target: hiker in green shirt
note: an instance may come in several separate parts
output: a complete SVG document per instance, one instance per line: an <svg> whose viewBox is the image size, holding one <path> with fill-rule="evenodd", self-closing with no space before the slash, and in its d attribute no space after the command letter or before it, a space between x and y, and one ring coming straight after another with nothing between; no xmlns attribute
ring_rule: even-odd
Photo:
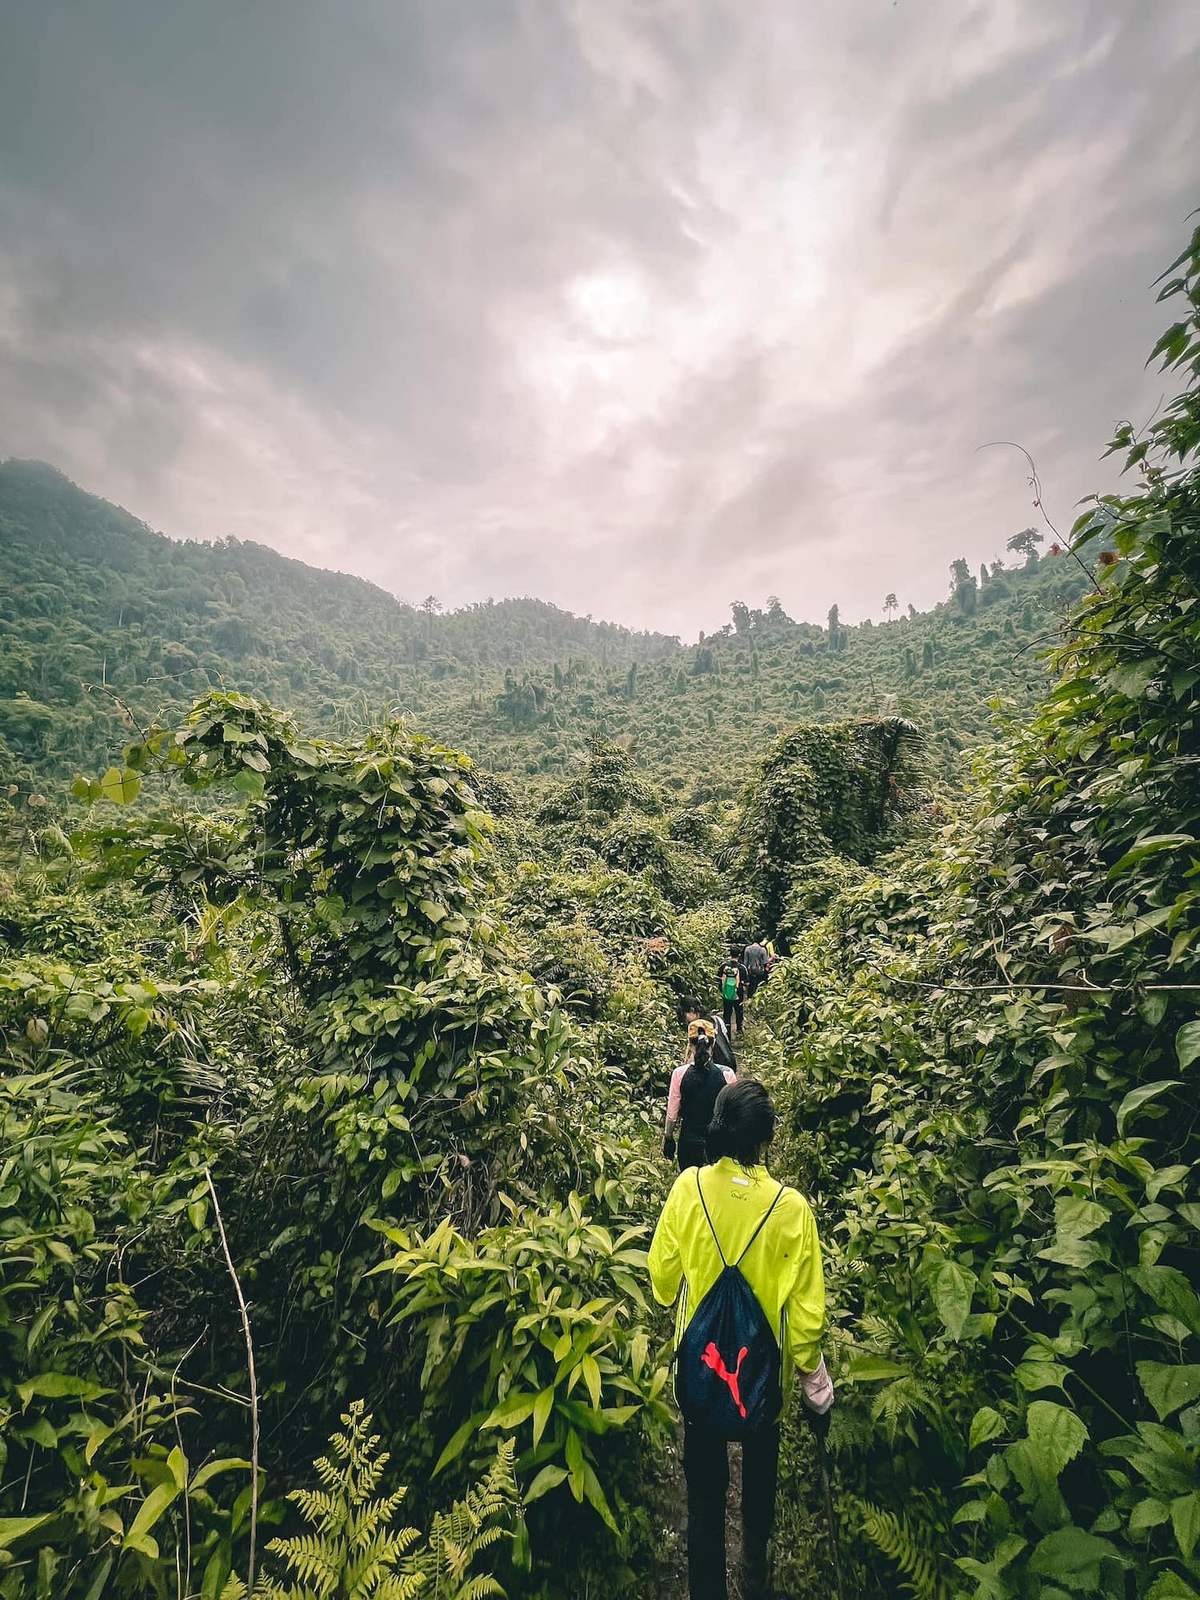
<svg viewBox="0 0 1200 1600"><path fill-rule="evenodd" d="M707 1139L712 1164L683 1172L675 1182L658 1221L648 1257L653 1294L663 1306L676 1302L677 1392L684 1410L684 1465L688 1491L688 1557L691 1600L726 1600L725 1531L729 1437L742 1438L743 1600L765 1600L769 1593L768 1543L774 1520L779 1448L779 1400L785 1401L796 1373L814 1426L826 1427L834 1390L820 1350L826 1304L820 1246L810 1207L802 1195L771 1178L763 1162L775 1128L775 1112L765 1087L755 1079L740 1079L719 1093ZM705 1340L705 1318L732 1272L766 1332L778 1367L771 1384L755 1386L754 1362L760 1353L754 1328L742 1335L734 1325L723 1349L715 1341L703 1344L692 1377L681 1369L693 1320ZM685 1384L695 1396L697 1382L713 1384L731 1410L733 1428L689 1419ZM763 1414L747 1415L755 1394L773 1392L775 1403Z"/></svg>
<svg viewBox="0 0 1200 1600"><path fill-rule="evenodd" d="M744 1004L746 992L746 974L735 949L718 970L718 983L720 987L725 1028L732 1038L735 1024L739 1035L744 1028Z"/></svg>

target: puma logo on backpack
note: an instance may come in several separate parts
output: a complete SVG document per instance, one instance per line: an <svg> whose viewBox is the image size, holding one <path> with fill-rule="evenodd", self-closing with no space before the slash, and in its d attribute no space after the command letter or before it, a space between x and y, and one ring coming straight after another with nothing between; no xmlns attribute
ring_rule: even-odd
<svg viewBox="0 0 1200 1600"><path fill-rule="evenodd" d="M749 1352L747 1347L742 1347L739 1353L734 1371L729 1373L715 1344L710 1342L701 1355L701 1362L715 1373L729 1388L735 1405L741 1417L745 1419L747 1412L740 1396L738 1380L742 1364Z"/></svg>

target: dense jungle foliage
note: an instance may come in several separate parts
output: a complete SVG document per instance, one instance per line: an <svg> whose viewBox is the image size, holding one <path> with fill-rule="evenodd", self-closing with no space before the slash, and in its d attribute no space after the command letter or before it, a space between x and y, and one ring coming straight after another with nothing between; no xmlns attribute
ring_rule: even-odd
<svg viewBox="0 0 1200 1600"><path fill-rule="evenodd" d="M249 542L173 542L38 463L0 462L0 755L0 780L69 778L115 756L137 726L177 715L210 688L246 692L292 710L307 728L337 736L401 716L498 771L536 779L569 773L597 738L615 738L658 775L682 784L695 769L722 773L732 798L766 744L791 723L894 713L919 721L941 768L994 731L988 702L998 694L1026 713L1046 686L1039 649L1053 641L1086 580L1060 546L1030 529L1014 535L1003 558L972 574L963 560L952 564L949 600L929 613L904 613L889 594L882 625L844 626L833 609L826 626L793 622L776 598L763 611L734 603L731 622L685 647L677 640L581 619L533 599L490 602L443 615L434 597L412 607L359 579L313 569Z"/></svg>
<svg viewBox="0 0 1200 1600"><path fill-rule="evenodd" d="M770 1082L784 1117L771 1165L810 1195L828 1258L836 1502L852 1593L943 1600L1200 1597L1200 1316L1194 1072L1200 1052L1200 229L1162 289L1183 311L1156 351L1187 385L1142 438L1120 429L1132 488L1088 507L1059 555L1018 542L1016 573L954 574L955 594L938 613L853 631L749 613L695 649L594 627L524 602L446 619L247 547L170 546L142 528L139 559L121 568L134 525L40 468L4 468L1 548L20 581L5 598L11 728L0 834L0 1591L5 1600L371 1596L678 1596L682 1511L668 1378L669 1322L649 1301L644 1250L669 1179L657 1140L683 996L708 993L729 940L771 934L786 957L755 1005L741 1063ZM336 699L318 661L327 584L343 584L344 617L378 602L400 644L362 656L381 702L427 688L428 732ZM829 1564L807 1429L788 1415L775 1560L782 1592L808 1600L829 1594ZM673 707L682 748L712 749L708 712L749 690L746 782L678 780L673 762L640 759ZM981 746L965 792L945 783L946 727L965 745L983 733L983 701L1046 634L1057 643L1041 702ZM569 727L515 722L482 678L509 670L572 708ZM206 681L160 694L148 651L187 615ZM263 628L234 671L213 646L214 604ZM276 604L251 606L219 583L242 562L273 574ZM39 634L24 595L39 570L53 589ZM145 582L170 559L197 603ZM463 738L438 737L458 707Z"/></svg>

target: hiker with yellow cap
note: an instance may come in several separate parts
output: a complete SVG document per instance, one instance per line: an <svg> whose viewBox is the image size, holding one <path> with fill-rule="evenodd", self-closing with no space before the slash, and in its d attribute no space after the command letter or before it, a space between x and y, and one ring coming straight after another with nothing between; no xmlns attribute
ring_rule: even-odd
<svg viewBox="0 0 1200 1600"><path fill-rule="evenodd" d="M725 1086L736 1079L733 1070L718 1064L714 1057L716 1030L712 1021L698 1017L688 1025L688 1050L684 1061L673 1072L670 1080L662 1154L669 1160L677 1156L680 1170L701 1165L707 1160L705 1139L718 1095Z"/></svg>

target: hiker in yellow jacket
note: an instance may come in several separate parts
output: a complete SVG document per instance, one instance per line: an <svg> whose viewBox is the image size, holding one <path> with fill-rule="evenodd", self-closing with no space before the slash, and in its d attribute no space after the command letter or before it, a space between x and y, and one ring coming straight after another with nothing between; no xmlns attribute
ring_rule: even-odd
<svg viewBox="0 0 1200 1600"><path fill-rule="evenodd" d="M753 1293L782 1355L782 1391L785 1401L796 1371L813 1424L824 1427L835 1395L819 1346L826 1316L820 1244L808 1202L799 1193L774 1181L762 1163L774 1132L775 1113L767 1091L756 1079L741 1079L720 1091L707 1141L712 1164L680 1173L660 1216L648 1256L653 1293L663 1306L678 1300L676 1327L677 1346L704 1298L728 1265L735 1265ZM728 1485L728 1434L684 1419L684 1465L688 1491L688 1555L690 1600L728 1600L725 1554L725 1504ZM769 1592L768 1544L774 1519L780 1432L777 1415L743 1435L742 1484L743 1544L742 1594L746 1600L762 1600ZM710 1344L702 1358L738 1397L733 1349L723 1354Z"/></svg>

